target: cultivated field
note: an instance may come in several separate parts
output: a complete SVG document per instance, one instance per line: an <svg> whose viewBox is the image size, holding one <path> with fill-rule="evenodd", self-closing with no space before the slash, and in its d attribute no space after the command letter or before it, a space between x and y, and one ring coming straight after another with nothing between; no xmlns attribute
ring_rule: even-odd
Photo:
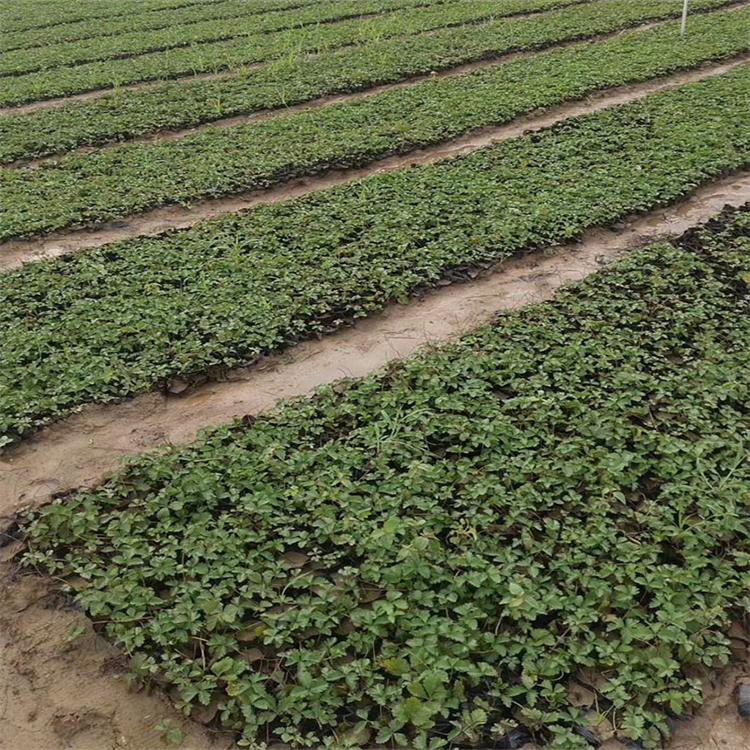
<svg viewBox="0 0 750 750"><path fill-rule="evenodd" d="M684 0L2 0L0 21L0 743L3 750L206 748L452 748L750 750L750 3L745 0L690 0L685 35L680 34Z"/></svg>

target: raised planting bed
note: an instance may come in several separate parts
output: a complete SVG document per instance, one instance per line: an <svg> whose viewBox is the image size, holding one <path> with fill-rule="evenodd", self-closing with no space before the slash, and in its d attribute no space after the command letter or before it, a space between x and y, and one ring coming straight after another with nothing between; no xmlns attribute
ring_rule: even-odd
<svg viewBox="0 0 750 750"><path fill-rule="evenodd" d="M7 162L23 157L42 156L79 147L150 134L165 129L178 129L265 109L279 109L330 94L351 92L448 69L464 64L498 57L510 52L534 51L562 43L591 38L674 15L677 11L673 3L610 1L541 16L516 19L510 24L507 19L490 20L475 26L446 28L424 35L377 39L315 56L289 56L266 67L215 80L168 82L141 89L111 92L102 97L24 114L11 114L0 117L0 161ZM691 17L691 36L700 19ZM707 12L712 6L700 6Z"/></svg>
<svg viewBox="0 0 750 750"><path fill-rule="evenodd" d="M12 105L153 80L206 73L214 73L260 62L319 52L365 42L370 39L409 35L453 25L475 23L497 16L512 15L530 10L578 4L583 0L465 0L403 10L364 20L357 18L258 35L205 43L147 53L123 59L105 60L14 76L4 81L0 95L0 105ZM695 0L710 7L728 3L733 0Z"/></svg>
<svg viewBox="0 0 750 750"><path fill-rule="evenodd" d="M201 43L332 22L364 15L384 13L398 9L440 4L445 0L331 0L299 8L266 13L243 1L235 12L221 13L222 4L210 7L218 17L206 21L182 23L175 17L169 27L150 31L128 28L128 32L114 36L86 38L71 43L51 44L25 50L12 50L0 54L0 75L12 75L79 64L91 61L124 58L148 52L181 47Z"/></svg>

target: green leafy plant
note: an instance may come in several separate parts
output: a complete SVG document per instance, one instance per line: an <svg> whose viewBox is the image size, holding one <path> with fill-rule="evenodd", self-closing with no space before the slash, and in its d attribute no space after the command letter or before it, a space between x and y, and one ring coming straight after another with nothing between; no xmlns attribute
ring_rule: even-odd
<svg viewBox="0 0 750 750"><path fill-rule="evenodd" d="M10 33L33 29L47 29L88 19L105 19L123 16L130 16L157 10L172 10L196 4L196 0L152 0L147 6L140 0L116 0L105 5L95 4L72 4L64 2L46 2L40 12L40 4L31 0L18 0L7 8L3 20L3 33Z"/></svg>
<svg viewBox="0 0 750 750"><path fill-rule="evenodd" d="M87 629L84 625L77 625L75 626L71 626L65 639L65 643L68 645L78 642L86 633Z"/></svg>
<svg viewBox="0 0 750 750"><path fill-rule="evenodd" d="M730 654L724 628L750 604L746 582L750 567L750 292L741 277L750 271L750 206L726 214L676 243L651 246L562 291L550 302L511 312L456 342L364 379L329 387L252 422L221 426L182 450L142 457L98 489L79 492L28 514L26 562L58 576L82 576L87 582L78 597L100 630L132 656L137 675L170 681L184 711L211 704L221 726L237 732L243 745L271 740L303 747L341 747L388 743L424 748L509 744L509 737L581 749L606 720L617 738L655 748L668 736L668 712L689 713L701 700L700 684L686 675L687 665L725 663ZM596 719L571 704L567 690L572 678L588 687Z"/></svg>
<svg viewBox="0 0 750 750"><path fill-rule="evenodd" d="M181 4L174 3L170 5L150 2L148 6L139 1L125 13L118 13L119 8L114 2L106 5L107 14L101 15L101 5L96 12L96 17L71 17L72 6L68 3L63 4L70 17L64 22L13 30L3 28L0 32L3 50L10 51L123 34L136 31L141 32L162 29L175 25L188 24L219 18L228 18L304 7L320 0L257 0L250 6L243 0L224 0L206 3L189 0ZM36 2L26 6L32 10L24 15L39 17L39 7ZM24 3L17 3L13 6L23 8Z"/></svg>
<svg viewBox="0 0 750 750"><path fill-rule="evenodd" d="M512 15L530 10L563 7L593 0L465 0L401 10L364 20L356 18L249 37L244 36L145 53L121 59L100 60L6 77L0 92L0 104L7 106L140 82L234 69L243 65L285 57L291 48L300 52L313 53L365 42L368 38L381 38L412 34L453 25L472 24L496 16ZM701 6L716 7L737 0L693 0ZM657 0L661 3L673 3L677 0Z"/></svg>
<svg viewBox="0 0 750 750"><path fill-rule="evenodd" d="M156 728L161 734L162 741L165 745L178 746L182 743L184 736L183 732L170 720L164 720L157 724Z"/></svg>
<svg viewBox="0 0 750 750"><path fill-rule="evenodd" d="M202 43L242 37L249 37L276 31L344 20L371 14L380 14L399 9L441 4L442 0L337 0L315 3L305 7L273 12L261 11L262 7L229 1L217 4L209 3L197 9L205 16L208 10L214 18L200 22L189 20L186 25L180 25L180 16L171 11L164 15L172 20L171 24L151 32L126 26L126 32L111 36L100 36L99 24L92 24L92 35L79 41L59 44L47 44L22 50L10 50L0 53L0 76L16 75L41 70L52 69L94 61L115 59ZM196 15L195 5L186 9L191 19ZM536 0L520 0L533 4Z"/></svg>

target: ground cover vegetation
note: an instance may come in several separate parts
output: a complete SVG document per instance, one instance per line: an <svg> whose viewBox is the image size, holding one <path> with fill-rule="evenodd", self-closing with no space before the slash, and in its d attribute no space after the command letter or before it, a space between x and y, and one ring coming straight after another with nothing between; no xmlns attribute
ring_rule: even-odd
<svg viewBox="0 0 750 750"><path fill-rule="evenodd" d="M552 105L583 97L603 88L640 81L748 51L747 36L750 9L697 19L686 42L679 39L679 29L670 25L580 46L559 49L454 78L427 79L406 88L391 89L368 98L230 128L209 130L174 141L123 145L90 154L72 154L38 168L16 170L8 174L0 187L0 201L6 208L0 223L0 237L47 232L65 227L91 225L153 207L269 187L296 176L314 174L331 168L351 167L379 158L424 147Z"/></svg>
<svg viewBox="0 0 750 750"><path fill-rule="evenodd" d="M571 9L566 12L508 21L500 19L469 28L461 27L440 30L429 35L380 40L318 56L285 58L267 67L219 80L171 82L143 90L114 92L105 97L25 114L0 116L0 161L8 163L23 157L43 156L85 146L150 134L162 129L177 129L265 109L283 108L329 94L350 92L454 67L464 63L500 56L508 52L539 49L559 43L596 36L675 14L678 9L674 3L639 3L613 1ZM691 35L706 27L700 14L691 18Z"/></svg>
<svg viewBox="0 0 750 750"><path fill-rule="evenodd" d="M302 9L321 2L321 0L266 0L250 3L245 0L223 0L223 2L202 3L169 10L151 10L126 17L111 17L104 19L85 20L68 24L16 32L0 32L0 41L3 50L9 51L96 38L163 29L171 26L197 23L224 18L242 17L253 14L258 15L283 10Z"/></svg>
<svg viewBox="0 0 750 750"><path fill-rule="evenodd" d="M111 37L88 38L75 42L0 53L0 77L79 64L91 61L125 58L148 52L188 46L199 43L215 41L337 21L401 9L440 4L444 0L334 0L291 10L259 13L250 6L250 14L230 17L224 16L203 22L184 25L174 23L168 27L151 32L136 31Z"/></svg>
<svg viewBox="0 0 750 750"><path fill-rule="evenodd" d="M669 735L668 715L686 715L701 701L700 682L687 676L688 666L727 662L729 618L747 610L750 561L750 212L747 206L687 235L680 243L653 245L559 293L551 302L501 314L494 325L366 379L331 386L265 416L213 430L185 449L140 458L101 488L77 492L29 514L27 564L70 580L69 588L101 630L130 656L136 675L168 681L186 712L207 705L217 712L215 722L239 732L243 745L279 741L301 746L519 747L525 739L559 748L585 748L612 734L654 749ZM570 680L589 686L593 709L570 704Z"/></svg>
<svg viewBox="0 0 750 750"><path fill-rule="evenodd" d="M149 0L148 4L140 0L118 0L114 2L101 3L91 2L82 2L73 4L66 2L7 2L4 10L3 21L3 32L8 32L39 28L48 28L64 24L73 23L86 19L104 19L120 16L130 16L157 10L169 10L209 3L204 0ZM217 5L224 0L218 0Z"/></svg>
<svg viewBox="0 0 750 750"><path fill-rule="evenodd" d="M708 180L750 163L750 121L747 117L750 71L746 68L710 80L654 94L638 102L572 120L545 131L501 143L466 156L404 171L383 174L297 200L222 217L187 230L112 244L52 261L36 262L0 277L0 440L9 443L86 402L111 400L142 392L177 374L212 373L253 361L258 355L310 336L325 333L446 277L461 278L461 269L578 237L583 230L668 202Z"/></svg>
<svg viewBox="0 0 750 750"><path fill-rule="evenodd" d="M35 72L6 78L0 91L0 105L12 105L158 79L218 72L254 63L363 43L370 39L414 34L448 26L475 23L488 18L510 15L533 8L542 9L566 6L594 0L457 0L453 2L398 11L367 19L353 19L215 42L210 42L143 54L123 59L107 60ZM733 0L695 0L708 7Z"/></svg>

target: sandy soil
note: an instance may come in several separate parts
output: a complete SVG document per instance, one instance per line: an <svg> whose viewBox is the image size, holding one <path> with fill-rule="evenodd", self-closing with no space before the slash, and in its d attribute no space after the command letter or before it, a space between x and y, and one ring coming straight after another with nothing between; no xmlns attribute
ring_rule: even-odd
<svg viewBox="0 0 750 750"><path fill-rule="evenodd" d="M750 746L750 719L741 717L737 711L736 688L741 683L750 683L750 652L747 648L748 640L736 641L741 644L744 654L737 663L723 670L709 674L704 680L704 706L692 720L675 722L675 732L668 746L669 750L748 750Z"/></svg>

